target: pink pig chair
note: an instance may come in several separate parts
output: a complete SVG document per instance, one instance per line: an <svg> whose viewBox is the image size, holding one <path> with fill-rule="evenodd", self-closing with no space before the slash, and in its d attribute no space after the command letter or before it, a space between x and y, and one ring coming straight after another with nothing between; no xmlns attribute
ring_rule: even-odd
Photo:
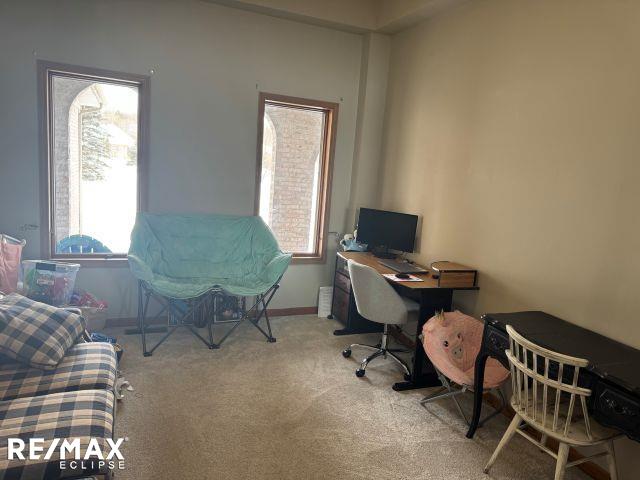
<svg viewBox="0 0 640 480"><path fill-rule="evenodd" d="M424 398L419 402L424 406L429 403L442 398L451 397L460 413L469 425L469 421L456 397L473 388L475 361L481 347L483 331L483 322L457 311L454 312L440 312L425 323L421 337L424 349L435 368L439 379L444 387L440 390ZM480 422L482 424L500 412L506 404L504 396L500 387L509 377L509 371L502 366L496 359L489 358L486 365L484 380L484 387L485 391L494 390L498 393L502 403L500 407ZM460 388L453 387L457 384Z"/></svg>

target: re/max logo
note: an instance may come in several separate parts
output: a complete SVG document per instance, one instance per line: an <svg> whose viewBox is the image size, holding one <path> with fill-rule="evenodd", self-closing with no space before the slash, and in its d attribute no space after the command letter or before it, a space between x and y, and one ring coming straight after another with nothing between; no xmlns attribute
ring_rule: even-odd
<svg viewBox="0 0 640 480"><path fill-rule="evenodd" d="M8 438L8 460L41 460L39 459L50 460L56 453L60 459L88 460L86 459L110 460L114 459L125 460L120 450L124 437L114 441L107 437L107 442L108 452L103 452L102 448L97 438L91 438L83 455L82 453L81 442L79 438L71 439L73 440L54 438L45 453L44 447L45 443L45 438L33 438L28 440L28 449L24 440L17 438Z"/></svg>

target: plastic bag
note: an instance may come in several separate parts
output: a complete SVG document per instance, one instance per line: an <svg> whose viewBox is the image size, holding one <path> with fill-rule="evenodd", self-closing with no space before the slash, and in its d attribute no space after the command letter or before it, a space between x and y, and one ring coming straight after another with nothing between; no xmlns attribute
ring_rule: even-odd
<svg viewBox="0 0 640 480"><path fill-rule="evenodd" d="M0 234L0 291L7 293L12 293L17 291L17 287L20 268L21 254L26 241L19 241L6 235Z"/></svg>

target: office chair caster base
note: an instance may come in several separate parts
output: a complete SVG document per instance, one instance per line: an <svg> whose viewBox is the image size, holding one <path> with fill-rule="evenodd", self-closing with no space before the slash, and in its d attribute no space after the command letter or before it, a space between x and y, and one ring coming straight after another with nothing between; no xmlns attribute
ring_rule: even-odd
<svg viewBox="0 0 640 480"><path fill-rule="evenodd" d="M150 352L144 352L143 355L145 357L151 357L152 355L152 353Z"/></svg>
<svg viewBox="0 0 640 480"><path fill-rule="evenodd" d="M356 376L359 378L364 377L366 372L365 371L364 369L360 368L355 371Z"/></svg>
<svg viewBox="0 0 640 480"><path fill-rule="evenodd" d="M342 356L345 358L349 358L351 356L352 352L350 349L346 349L342 351Z"/></svg>
<svg viewBox="0 0 640 480"><path fill-rule="evenodd" d="M274 343L276 342L276 338L275 337L271 337L267 339L267 342L270 343Z"/></svg>
<svg viewBox="0 0 640 480"><path fill-rule="evenodd" d="M412 378L410 374L406 374L405 372L404 376L404 380L407 382L411 381Z"/></svg>
<svg viewBox="0 0 640 480"><path fill-rule="evenodd" d="M334 316L331 314L326 317L328 319L334 319Z"/></svg>

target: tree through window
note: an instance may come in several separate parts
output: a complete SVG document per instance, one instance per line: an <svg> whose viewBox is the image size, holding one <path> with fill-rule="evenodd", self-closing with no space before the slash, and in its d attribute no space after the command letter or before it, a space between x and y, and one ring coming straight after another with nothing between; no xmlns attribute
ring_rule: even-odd
<svg viewBox="0 0 640 480"><path fill-rule="evenodd" d="M46 83L46 125L48 152L47 157L50 241L49 246L50 257L124 257L128 251L131 231L140 202L140 171L139 146L141 142L141 96L146 85L146 77L119 76L111 73L107 78L99 72L92 74L81 68L58 69L48 65L41 65Z"/></svg>

